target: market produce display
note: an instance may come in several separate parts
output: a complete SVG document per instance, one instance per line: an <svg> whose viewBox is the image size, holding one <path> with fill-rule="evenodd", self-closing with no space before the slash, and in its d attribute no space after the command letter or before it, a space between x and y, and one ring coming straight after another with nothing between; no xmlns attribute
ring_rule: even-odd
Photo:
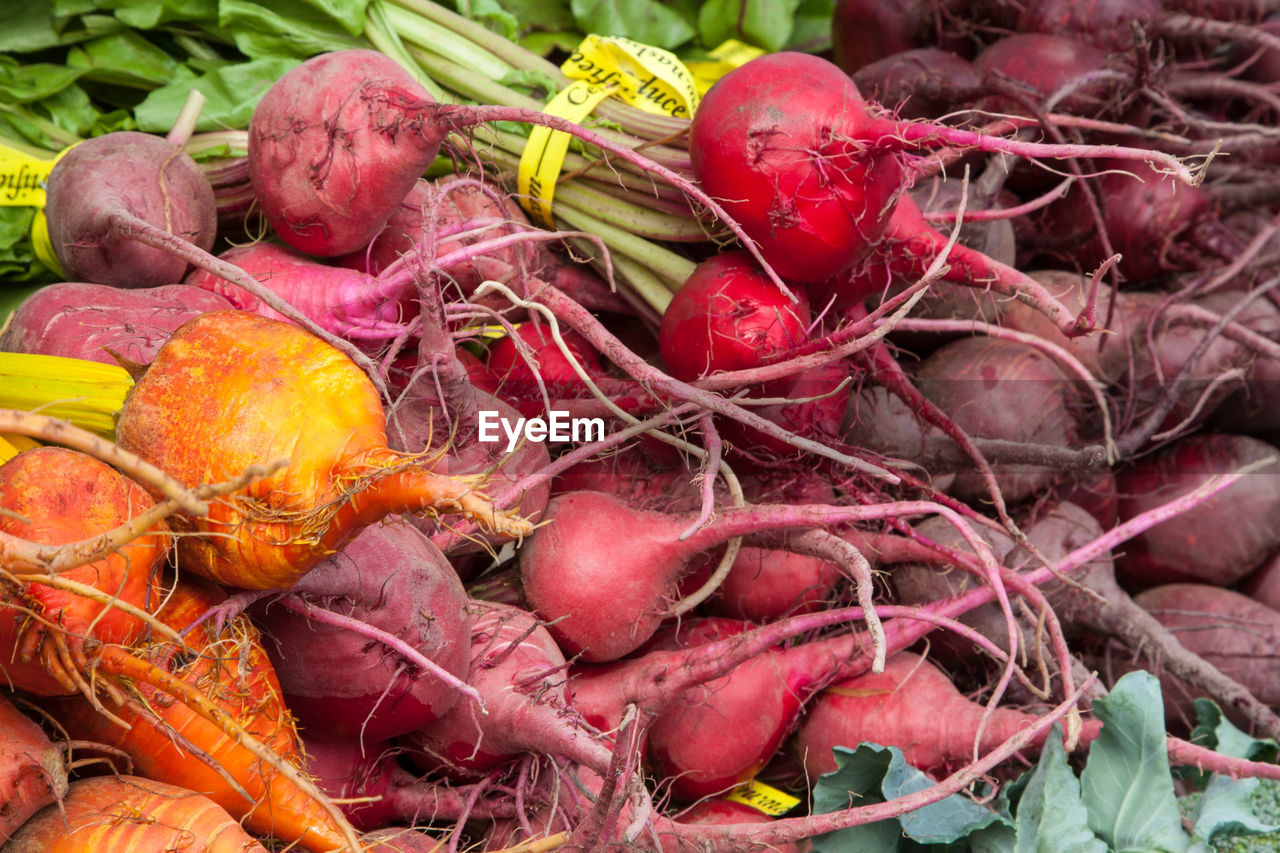
<svg viewBox="0 0 1280 853"><path fill-rule="evenodd" d="M1280 276L1280 192L1280 8L1267 0L1013 3L1002 0L777 0L749 3L367 0L36 0L6 14L0 37L0 850L572 851L1256 851L1280 849Z"/></svg>

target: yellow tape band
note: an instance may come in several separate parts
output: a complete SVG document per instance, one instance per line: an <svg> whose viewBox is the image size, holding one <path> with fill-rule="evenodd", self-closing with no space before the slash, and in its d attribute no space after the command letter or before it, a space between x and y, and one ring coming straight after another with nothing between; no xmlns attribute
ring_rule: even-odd
<svg viewBox="0 0 1280 853"><path fill-rule="evenodd" d="M569 134L538 126L533 128L520 161L517 179L518 198L534 222L544 227L555 227L550 211L555 187L570 141ZM579 80L562 91L543 110L547 113L576 123L590 114L597 104L613 92L608 88L600 88Z"/></svg>
<svg viewBox="0 0 1280 853"><path fill-rule="evenodd" d="M44 209L46 201L45 185L54 166L74 145L49 158L41 157L0 144L0 206L35 207L36 211L31 228L33 251L40 262L60 276L63 272L56 258L48 232Z"/></svg>
<svg viewBox="0 0 1280 853"><path fill-rule="evenodd" d="M800 800L784 792L753 779L737 787L725 797L729 800L750 806L767 815L775 817L783 814L800 804Z"/></svg>
<svg viewBox="0 0 1280 853"><path fill-rule="evenodd" d="M679 59L668 51L639 43L625 38L588 35L574 52L561 66L561 71L571 79L582 80L598 86L617 86L617 97L632 105L647 112L682 118L691 118L700 98L693 76Z"/></svg>
<svg viewBox="0 0 1280 853"><path fill-rule="evenodd" d="M623 38L588 35L561 67L562 72L574 82L555 97L543 111L577 123L590 114L604 97L613 95L646 112L690 119L701 95L694 77L677 57L668 51ZM567 134L534 127L521 158L517 178L519 199L533 221L545 227L553 227L551 203L569 142Z"/></svg>
<svg viewBox="0 0 1280 853"><path fill-rule="evenodd" d="M57 158L43 158L0 144L0 206L42 207L45 202L45 183Z"/></svg>

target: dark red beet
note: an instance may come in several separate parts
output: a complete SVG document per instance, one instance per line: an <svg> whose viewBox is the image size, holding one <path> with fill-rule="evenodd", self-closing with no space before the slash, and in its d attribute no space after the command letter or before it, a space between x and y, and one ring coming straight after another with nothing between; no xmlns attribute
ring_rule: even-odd
<svg viewBox="0 0 1280 853"><path fill-rule="evenodd" d="M53 355L117 364L112 352L139 364L148 364L174 330L190 319L202 313L234 307L225 298L201 289L182 284L170 284L152 288L125 289L107 285L65 282L46 286L27 297L13 314L0 337L0 351Z"/></svg>
<svg viewBox="0 0 1280 853"><path fill-rule="evenodd" d="M1103 219L1112 248L1123 256L1118 268L1130 282L1153 280L1174 270L1193 270L1233 258L1243 246L1217 222L1212 199L1203 189L1184 185L1141 164L1102 161L1098 168L1120 170L1097 177L1094 187L1103 211ZM1084 269L1096 268L1105 258L1082 192L1076 188L1049 208L1046 227L1060 234L1081 233L1083 243L1070 256Z"/></svg>
<svg viewBox="0 0 1280 853"><path fill-rule="evenodd" d="M1135 600L1173 633L1183 645L1250 689L1260 702L1274 706L1280 703L1280 668L1276 651L1280 638L1280 613L1237 592L1194 583L1174 583L1149 589L1135 596ZM1187 696L1187 687L1174 683L1166 683L1166 695ZM1191 695L1204 695L1196 691L1191 691Z"/></svg>
<svg viewBox="0 0 1280 853"><path fill-rule="evenodd" d="M1154 33L1163 13L1160 0L1038 0L1023 5L1016 27L1016 31L1046 34L1071 34L1104 48L1122 50L1132 46L1132 24L1137 23L1149 33Z"/></svg>
<svg viewBox="0 0 1280 853"><path fill-rule="evenodd" d="M448 711L460 699L456 688L423 671L381 643L346 628L316 622L276 603L254 608L254 619L270 637L263 643L276 666L287 704L308 729L379 740L416 730ZM417 528L404 524L386 524L367 528L339 552L323 561L292 588L309 603L383 629L460 679L466 679L470 622L465 591L449 563Z"/></svg>
<svg viewBox="0 0 1280 853"><path fill-rule="evenodd" d="M415 763L463 777L479 775L524 752L558 755L602 773L607 773L611 749L584 728L569 707L565 685L565 658L548 632L529 613L511 606L473 600L470 607L474 617L470 647L470 682L485 700L487 713L481 714L472 697L464 697L448 714L401 740Z"/></svg>
<svg viewBox="0 0 1280 853"><path fill-rule="evenodd" d="M980 74L997 75L1025 85L1030 91L1030 99L1037 103L1052 95L1063 85L1085 75L1105 69L1108 53L1103 49L1065 35L1040 33L1017 33L994 42L975 58L972 68ZM1080 87L1053 107L1054 111L1083 115L1096 115L1104 104L1102 97L1108 86L1096 82ZM1026 111L1022 105L997 96L987 105L994 110L1022 114Z"/></svg>
<svg viewBox="0 0 1280 853"><path fill-rule="evenodd" d="M134 231L138 221L181 239L206 252L212 248L216 235L216 209L212 187L192 158L160 136L122 130L80 142L56 163L49 176L45 194L49 236L64 274L69 280L92 282L130 288L159 286L181 281L188 267L188 260L169 251L139 242Z"/></svg>
<svg viewBox="0 0 1280 853"><path fill-rule="evenodd" d="M1122 582L1142 587L1186 580L1229 587L1255 568L1280 545L1280 473L1274 464L1249 475L1193 510L1155 527L1126 544L1116 566ZM1142 458L1117 474L1121 520L1125 520L1194 489L1214 475L1226 473L1254 461L1280 455L1274 446L1253 438L1232 435L1198 434L1184 439L1157 454Z"/></svg>
<svg viewBox="0 0 1280 853"><path fill-rule="evenodd" d="M938 43L936 10L942 5L934 0L838 0L835 5L832 23L833 59L849 75L872 62L909 49ZM949 50L962 50L966 43L954 38L945 38L942 46Z"/></svg>
<svg viewBox="0 0 1280 853"><path fill-rule="evenodd" d="M308 772L327 795L339 801L344 813L356 828L365 832L397 824L422 824L435 820L455 820L465 814L475 817L510 813L515 807L510 801L495 809L491 802L468 803L469 787L420 779L398 764L400 750L387 741L350 738L335 738L308 731L304 738Z"/></svg>
<svg viewBox="0 0 1280 853"><path fill-rule="evenodd" d="M852 79L857 87L868 99L877 101L906 118L933 118L952 111L960 104L971 99L980 82L980 75L969 61L952 52L932 47L923 47L903 51L877 60L852 71Z"/></svg>
<svg viewBox="0 0 1280 853"><path fill-rule="evenodd" d="M1080 444L1082 433L1075 387L1055 361L1026 344L1001 339L969 338L948 343L926 358L915 377L920 391L972 437L1064 447ZM995 465L994 470L1004 498L1012 503L1038 492L1058 475L1051 467L1031 465ZM959 471L951 491L965 500L987 495L986 487L977 472Z"/></svg>

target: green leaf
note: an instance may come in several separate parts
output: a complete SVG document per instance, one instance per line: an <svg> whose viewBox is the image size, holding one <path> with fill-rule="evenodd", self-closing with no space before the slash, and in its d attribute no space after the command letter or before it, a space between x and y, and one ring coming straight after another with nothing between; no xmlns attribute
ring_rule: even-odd
<svg viewBox="0 0 1280 853"><path fill-rule="evenodd" d="M140 129L149 132L165 132L171 127L185 103L189 89L195 88L208 98L196 128L200 132L247 127L254 108L268 88L284 73L298 64L301 60L290 58L265 58L248 62L225 66L189 81L162 87L151 92L136 108L134 113Z"/></svg>
<svg viewBox="0 0 1280 853"><path fill-rule="evenodd" d="M465 16L481 23L491 30L510 40L515 40L521 31L521 19L519 10L511 8L523 5L517 2L500 3L496 0L475 0L466 4ZM535 3L530 5L537 6L542 4ZM546 4L554 6L559 4Z"/></svg>
<svg viewBox="0 0 1280 853"><path fill-rule="evenodd" d="M475 19L488 22L488 14L485 10L489 4L498 6L511 16L517 23L517 33L522 32L572 30L576 28L576 22L568 0L493 0L475 0L458 4L467 10L464 14ZM576 41L580 41L582 36L579 34Z"/></svg>
<svg viewBox="0 0 1280 853"><path fill-rule="evenodd" d="M792 19L793 28L785 46L786 50L797 50L813 53L825 51L831 47L832 19L835 7L835 0L802 0Z"/></svg>
<svg viewBox="0 0 1280 853"><path fill-rule="evenodd" d="M571 0L571 9L579 28L585 32L605 36L623 36L648 45L672 50L696 36L695 28L679 13L653 0Z"/></svg>
<svg viewBox="0 0 1280 853"><path fill-rule="evenodd" d="M55 18L52 6L47 0L33 0L33 2L14 3L15 8L6 9L4 26L0 30L0 54L34 52L64 44L61 31L66 21Z"/></svg>
<svg viewBox="0 0 1280 853"><path fill-rule="evenodd" d="M1192 741L1229 756L1255 761L1274 763L1280 755L1280 747L1275 740L1254 738L1242 731L1226 720L1217 704L1206 698L1199 698L1193 704L1198 723L1192 733Z"/></svg>
<svg viewBox="0 0 1280 853"><path fill-rule="evenodd" d="M995 824L975 833L969 839L969 853L1015 853L1016 833L1012 827L1004 824Z"/></svg>
<svg viewBox="0 0 1280 853"><path fill-rule="evenodd" d="M1098 738L1091 746L1087 764L1082 776L1082 799L1089 816L1089 827L1119 853L1130 851L1186 851L1191 840L1181 826L1165 744L1164 712L1159 683L1150 673L1139 671L1127 674L1118 681L1109 695L1093 703L1094 712L1104 725Z"/></svg>
<svg viewBox="0 0 1280 853"><path fill-rule="evenodd" d="M270 9L249 0L220 0L218 23L234 40L238 49L250 58L289 56L305 59L316 54L350 48L368 48L367 44L353 37L337 21L297 0L272 0Z"/></svg>
<svg viewBox="0 0 1280 853"><path fill-rule="evenodd" d="M33 106L33 111L46 116L58 127L78 136L85 137L93 135L92 130L102 115L81 87L73 85Z"/></svg>
<svg viewBox="0 0 1280 853"><path fill-rule="evenodd" d="M211 22L217 19L217 0L144 0L110 0L100 4L100 8L113 9L117 18L129 26L141 29L152 29L162 24L173 22Z"/></svg>
<svg viewBox="0 0 1280 853"><path fill-rule="evenodd" d="M902 850L899 839L922 845L950 845L990 826L1007 822L1001 815L963 796L955 794L894 819L845 829L813 838L813 849L819 853L850 853L861 850ZM826 813L851 807L883 802L922 790L934 784L926 775L906 762L900 749L864 743L855 750L838 747L833 750L838 769L820 777L813 790L813 809L815 813Z"/></svg>
<svg viewBox="0 0 1280 853"><path fill-rule="evenodd" d="M35 259L30 238L30 230L35 211L32 207L0 207L0 281L10 284L24 282L51 281L56 277ZM30 292L32 288L0 287L0 304L5 310L0 315L0 322L15 305Z"/></svg>
<svg viewBox="0 0 1280 853"><path fill-rule="evenodd" d="M551 55L555 51L562 51L567 54L572 52L582 41L584 34L575 30L558 30L549 32L535 31L522 37L519 42L524 48L538 55L545 56Z"/></svg>
<svg viewBox="0 0 1280 853"><path fill-rule="evenodd" d="M134 30L119 33L91 40L71 49L66 58L67 65L82 71L82 79L124 87L148 90L177 81L192 78L195 74Z"/></svg>
<svg viewBox="0 0 1280 853"><path fill-rule="evenodd" d="M790 38L793 26L793 18L801 0L711 0L700 7L698 28L704 43L712 48L731 38L746 42L771 51L780 51Z"/></svg>
<svg viewBox="0 0 1280 853"><path fill-rule="evenodd" d="M1015 853L1107 853L1107 847L1089 827L1089 816L1081 799L1080 784L1068 763L1062 746L1060 726L1055 726L1019 799L1017 808Z"/></svg>
<svg viewBox="0 0 1280 853"><path fill-rule="evenodd" d="M363 31L369 0L304 0L308 5L322 12L328 17L336 21L352 36L359 36Z"/></svg>
<svg viewBox="0 0 1280 853"><path fill-rule="evenodd" d="M1253 795L1262 782L1256 778L1233 779L1215 773L1200 798L1194 818L1194 836L1208 843L1218 835L1246 835L1270 832L1280 829L1280 825L1259 818L1252 806ZM1277 754L1277 743L1270 739L1256 739L1242 731L1226 720L1218 706L1209 699L1197 699L1194 705L1199 723L1193 733L1194 741L1209 745L1218 752L1236 758L1273 762Z"/></svg>
<svg viewBox="0 0 1280 853"><path fill-rule="evenodd" d="M21 65L9 57L0 56L0 101L13 104L22 104L42 100L58 93L74 83L83 74L80 70L50 63L37 63Z"/></svg>

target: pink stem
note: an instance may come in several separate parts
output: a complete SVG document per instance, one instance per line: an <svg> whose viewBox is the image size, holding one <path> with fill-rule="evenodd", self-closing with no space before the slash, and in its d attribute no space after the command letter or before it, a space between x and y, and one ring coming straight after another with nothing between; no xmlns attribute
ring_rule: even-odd
<svg viewBox="0 0 1280 853"><path fill-rule="evenodd" d="M1039 143L1030 142L935 124L908 122L885 122L885 135L898 137L909 142L974 148L981 151L1006 153L1030 159L1040 158L1063 159L1092 158L1105 158L1140 161L1163 169L1188 185L1195 186L1199 184L1202 176L1194 173L1182 162L1168 153L1152 149L1133 148L1128 146Z"/></svg>

